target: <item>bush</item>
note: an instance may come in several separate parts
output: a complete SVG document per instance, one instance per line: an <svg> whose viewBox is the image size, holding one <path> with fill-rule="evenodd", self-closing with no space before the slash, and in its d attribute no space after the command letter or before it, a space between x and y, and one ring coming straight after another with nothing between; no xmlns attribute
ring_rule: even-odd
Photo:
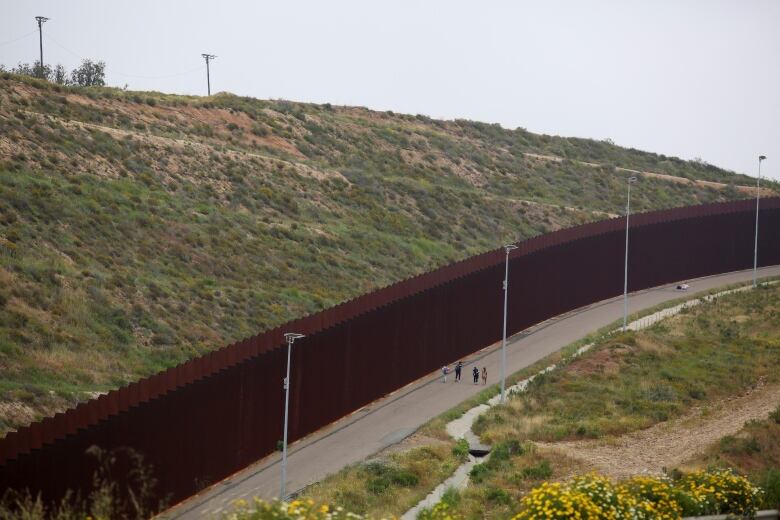
<svg viewBox="0 0 780 520"><path fill-rule="evenodd" d="M511 495L502 489L495 488L491 488L485 493L485 498L489 501L504 505L509 505L512 501Z"/></svg>
<svg viewBox="0 0 780 520"><path fill-rule="evenodd" d="M452 454L458 457L459 459L464 460L466 459L469 453L469 446L468 442L464 439L459 439L453 447L452 450Z"/></svg>
<svg viewBox="0 0 780 520"><path fill-rule="evenodd" d="M365 468L370 477L366 482L366 489L371 493L377 495L381 494L393 485L401 487L414 487L419 481L419 477L410 471L378 462L373 462L366 465Z"/></svg>
<svg viewBox="0 0 780 520"><path fill-rule="evenodd" d="M536 466L529 466L522 469L519 475L520 479L542 480L552 476L552 469L550 463L547 459L543 459Z"/></svg>
<svg viewBox="0 0 780 520"><path fill-rule="evenodd" d="M448 504L444 502L439 502L430 510L425 509L418 514L417 520L453 520L460 517L451 512Z"/></svg>
<svg viewBox="0 0 780 520"><path fill-rule="evenodd" d="M725 453L736 455L748 455L760 452L761 448L759 441L755 437L739 438L732 435L725 435L719 442L721 450Z"/></svg>
<svg viewBox="0 0 780 520"><path fill-rule="evenodd" d="M682 478L678 483L678 487L685 492L693 499L694 509L683 511L687 515L709 515L730 513L748 516L753 516L757 510L762 498L762 489L752 485L745 477L736 474L730 470L717 470L715 471L697 471Z"/></svg>
<svg viewBox="0 0 780 520"><path fill-rule="evenodd" d="M620 518L626 516L635 516L627 514L636 506L636 500L629 495L624 488L616 488L608 478L593 473L575 478L572 482L571 487L578 492L585 494L601 511L604 516L610 518Z"/></svg>
<svg viewBox="0 0 780 520"><path fill-rule="evenodd" d="M682 511L682 507L677 499L678 494L670 480L663 478L640 476L629 479L620 485L620 493L630 497L629 506L637 513L636 517L650 519L661 518L678 518Z"/></svg>
<svg viewBox="0 0 780 520"><path fill-rule="evenodd" d="M549 483L545 482L524 496L520 503L521 510L512 520L559 518L574 518L593 519L602 517L603 510L596 505L586 493L580 492L560 483Z"/></svg>
<svg viewBox="0 0 780 520"><path fill-rule="evenodd" d="M720 514L727 513L750 517L755 516L762 494L761 490L751 484L747 479L728 470L694 472L674 482L666 478L638 476L616 485L605 477L593 474L577 477L567 484L546 482L535 488L520 501L520 512L514 519L571 518L630 518L637 519L678 518L685 516ZM767 483L780 489L780 472L767 476Z"/></svg>
<svg viewBox="0 0 780 520"><path fill-rule="evenodd" d="M268 135L269 133L268 129L264 126L258 124L254 124L252 127L252 133L257 136L260 137L264 137Z"/></svg>
<svg viewBox="0 0 780 520"><path fill-rule="evenodd" d="M311 500L294 500L288 503L276 500L269 502L255 498L251 504L242 498L234 503L234 510L222 517L231 520L297 520L301 519L310 520L326 520L359 519L363 517L345 511L340 507L331 507L326 504L317 505Z"/></svg>
<svg viewBox="0 0 780 520"><path fill-rule="evenodd" d="M476 464L470 471L469 475L471 480L476 483L480 483L484 481L490 471L484 462L480 464Z"/></svg>

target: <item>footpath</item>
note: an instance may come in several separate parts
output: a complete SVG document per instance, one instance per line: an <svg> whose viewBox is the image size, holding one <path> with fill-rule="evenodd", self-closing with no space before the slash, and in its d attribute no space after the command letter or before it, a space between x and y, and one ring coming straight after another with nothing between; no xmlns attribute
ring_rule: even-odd
<svg viewBox="0 0 780 520"><path fill-rule="evenodd" d="M485 387L469 383L468 376L474 365L487 368L489 385L497 382L500 365L500 342L482 350L464 360L464 381L453 383L450 377L445 385L438 370L291 445L288 454L287 489L295 493L350 464L358 462L406 438L428 421L481 391ZM517 334L507 342L507 369L510 374L530 365L572 342L613 322L622 316L623 309L622 296L591 305L554 318ZM235 500L256 497L270 499L278 496L280 485L280 454L272 454L161 514L159 518L176 519L214 518L229 510ZM686 295L675 289L676 283L630 294L629 312L636 312ZM690 292L700 292L752 279L752 270L689 280ZM758 269L761 277L780 275L780 266Z"/></svg>

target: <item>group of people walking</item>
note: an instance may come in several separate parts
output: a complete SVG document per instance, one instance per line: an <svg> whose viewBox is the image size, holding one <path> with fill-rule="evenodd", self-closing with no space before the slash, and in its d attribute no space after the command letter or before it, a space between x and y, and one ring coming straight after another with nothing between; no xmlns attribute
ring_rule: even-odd
<svg viewBox="0 0 780 520"><path fill-rule="evenodd" d="M460 382L463 368L463 362L459 360L454 369L455 375L455 382ZM477 366L474 366L472 370L473 382L474 384L478 384L480 376L480 372ZM442 367L443 382L447 383L447 377L450 371L449 366L446 365ZM485 385L487 380L487 368L483 367L481 372L482 384Z"/></svg>

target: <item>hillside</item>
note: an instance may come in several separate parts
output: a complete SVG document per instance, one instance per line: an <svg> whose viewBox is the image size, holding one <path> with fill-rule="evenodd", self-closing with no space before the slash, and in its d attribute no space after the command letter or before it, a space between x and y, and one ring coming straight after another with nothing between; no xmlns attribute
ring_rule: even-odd
<svg viewBox="0 0 780 520"><path fill-rule="evenodd" d="M644 173L631 198L636 211L740 198L752 179L707 165L614 146L606 142L546 136L469 121L443 121L358 108L258 100L225 94L202 98L95 88L66 88L8 74L0 75L0 392L0 432L230 342L392 282L517 239L622 213L626 169Z"/></svg>

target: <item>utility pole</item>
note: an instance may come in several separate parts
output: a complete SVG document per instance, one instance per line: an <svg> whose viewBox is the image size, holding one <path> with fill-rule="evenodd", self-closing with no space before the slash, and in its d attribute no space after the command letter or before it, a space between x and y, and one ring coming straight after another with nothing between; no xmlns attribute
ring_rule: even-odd
<svg viewBox="0 0 780 520"><path fill-rule="evenodd" d="M761 162L766 159L766 156L760 155L758 159L758 174L756 192L756 208L755 229L754 252L753 281L753 288L757 287L757 257L758 237L759 211L760 189L761 167Z"/></svg>
<svg viewBox="0 0 780 520"><path fill-rule="evenodd" d="M39 30L40 57L39 66L39 76L44 79L43 49L42 42L42 24L49 20L49 18L42 16L36 16L35 18L38 24Z"/></svg>
<svg viewBox="0 0 780 520"><path fill-rule="evenodd" d="M207 71L207 90L209 97L210 95L210 77L209 64L210 60L215 59L217 56L209 54L202 54L202 57L205 59Z"/></svg>

